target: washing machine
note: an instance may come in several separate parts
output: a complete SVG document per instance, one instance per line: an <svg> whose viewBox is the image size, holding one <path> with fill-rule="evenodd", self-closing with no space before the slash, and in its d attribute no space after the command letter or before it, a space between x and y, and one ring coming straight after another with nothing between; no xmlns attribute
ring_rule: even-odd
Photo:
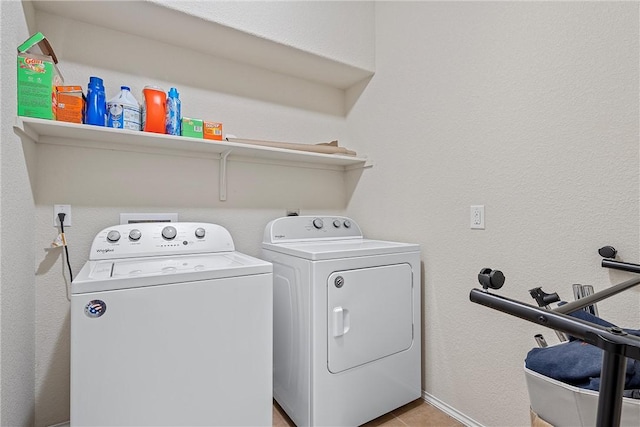
<svg viewBox="0 0 640 427"><path fill-rule="evenodd" d="M272 426L272 266L268 262L237 252L230 233L215 223L177 223L143 223L113 226L99 232L93 242L89 259L71 285L71 426Z"/></svg>
<svg viewBox="0 0 640 427"><path fill-rule="evenodd" d="M273 264L274 302L274 398L297 426L354 426L362 424L421 397L421 306L420 245L365 239L355 220L344 217L289 216L273 220L266 226L262 248L262 257Z"/></svg>

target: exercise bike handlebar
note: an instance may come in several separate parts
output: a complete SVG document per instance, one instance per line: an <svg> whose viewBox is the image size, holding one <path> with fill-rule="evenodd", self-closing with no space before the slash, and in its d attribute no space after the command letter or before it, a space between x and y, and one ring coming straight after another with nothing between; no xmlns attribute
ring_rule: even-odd
<svg viewBox="0 0 640 427"><path fill-rule="evenodd" d="M640 265L632 263L618 261L611 259L604 258L601 262L602 267L620 270L636 273L640 273Z"/></svg>
<svg viewBox="0 0 640 427"><path fill-rule="evenodd" d="M520 318L549 328L561 331L607 351L613 352L633 359L640 360L640 337L628 334L618 327L606 328L568 315L537 307L478 289L472 289L470 293L470 300L474 302Z"/></svg>
<svg viewBox="0 0 640 427"><path fill-rule="evenodd" d="M632 279L606 290L550 310L537 307L501 296L490 293L487 289L499 289L504 283L504 276L500 271L487 268L483 268L477 277L484 290L472 289L470 293L471 301L546 327L569 334L603 350L603 355L596 421L596 427L611 427L620 425L627 358L640 360L640 338L629 334L617 327L604 327L569 316L567 314L636 285L640 283L640 279ZM620 262L609 259L603 259L602 266L640 273L640 265ZM608 249L604 255L615 256L615 249L611 247L600 249Z"/></svg>

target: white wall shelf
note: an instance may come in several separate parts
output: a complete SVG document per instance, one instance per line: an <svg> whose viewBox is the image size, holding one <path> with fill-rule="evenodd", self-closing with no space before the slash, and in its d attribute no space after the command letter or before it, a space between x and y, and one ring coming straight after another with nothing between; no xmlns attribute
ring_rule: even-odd
<svg viewBox="0 0 640 427"><path fill-rule="evenodd" d="M38 10L94 25L106 27L118 31L184 48L196 50L208 56L218 56L298 78L312 81L343 90L351 87L374 74L374 70L365 68L271 40L246 32L152 1L92 1L88 2L68 1L30 1L34 8ZM171 31L163 30L161 23L170 23ZM152 19L143 19L139 17L152 17Z"/></svg>
<svg viewBox="0 0 640 427"><path fill-rule="evenodd" d="M85 44L75 44L68 41L68 20L100 27L147 41L156 47L166 44L200 53L209 58L218 57L265 70L265 75L292 77L314 85L312 89L317 90L326 104L321 104L319 111L332 111L336 104L343 108L345 91L374 74L374 70L366 66L358 66L235 28L186 12L168 2L150 0L121 2L105 1L80 2L74 1L25 1L33 11L51 15L44 21L52 25L45 30L54 34L62 43L56 45L58 56L72 62L80 57L93 66L100 67L100 58L93 63ZM219 200L226 200L228 161L247 161L304 168L327 169L339 172L370 167L365 157L321 153L224 141L216 141L107 128L23 117L17 117L14 126L15 132L40 144L46 144L153 154L214 159L220 163ZM135 61L117 61L120 72L139 73ZM171 22L172 31L159 31L158 22ZM55 15L62 17L56 26ZM281 83L279 78L267 81ZM334 96L339 92L343 97Z"/></svg>
<svg viewBox="0 0 640 427"><path fill-rule="evenodd" d="M261 162L307 168L322 168L340 171L370 167L366 157L319 153L223 141L214 141L195 138L126 130L17 116L14 125L14 130L21 136L25 136L37 143L121 151L184 156L201 158L205 157L220 160L219 200L226 200L226 171L228 158L253 159Z"/></svg>

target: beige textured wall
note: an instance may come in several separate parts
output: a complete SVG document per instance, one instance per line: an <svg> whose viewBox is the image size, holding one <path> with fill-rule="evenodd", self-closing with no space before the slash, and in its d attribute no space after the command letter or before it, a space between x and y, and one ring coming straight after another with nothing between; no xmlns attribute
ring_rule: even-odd
<svg viewBox="0 0 640 427"><path fill-rule="evenodd" d="M2 102L1 116L0 173L0 248L1 252L0 269L0 425L7 426L32 425L35 405L33 393L34 385L35 347L34 330L35 315L34 302L34 278L33 254L35 215L29 172L25 160L34 158L34 146L28 142L23 144L13 131L12 126L15 118L16 92L16 47L28 37L24 11L21 2L0 2L0 16L1 70L0 91Z"/></svg>
<svg viewBox="0 0 640 427"><path fill-rule="evenodd" d="M597 248L607 244L615 246L623 260L638 262L638 105L638 3L597 2L390 2L377 4L376 37L376 74L348 116L351 139L380 165L361 177L347 212L376 237L421 243L424 267L424 388L426 392L480 424L490 426L528 425L528 399L522 368L527 351L535 345L533 335L541 331L550 342L555 342L554 332L470 302L469 291L478 285L476 277L483 266L502 270L508 281L498 293L530 303L529 289L539 286L572 300L572 283L592 284L598 291L631 276L601 268ZM640 287L601 303L599 313L625 326L640 326ZM485 204L486 230L469 230L470 205Z"/></svg>

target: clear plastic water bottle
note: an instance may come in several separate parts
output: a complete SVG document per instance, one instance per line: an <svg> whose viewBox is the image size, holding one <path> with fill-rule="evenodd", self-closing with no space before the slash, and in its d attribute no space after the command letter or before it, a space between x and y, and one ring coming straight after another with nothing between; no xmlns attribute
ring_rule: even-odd
<svg viewBox="0 0 640 427"><path fill-rule="evenodd" d="M102 79L91 75L88 87L86 101L85 123L87 124L99 126L106 126L107 120L106 99L105 90Z"/></svg>
<svg viewBox="0 0 640 427"><path fill-rule="evenodd" d="M107 126L109 127L140 131L141 129L141 113L140 106L136 99L130 91L129 86L121 86L121 90L118 95L108 101L107 106L108 113Z"/></svg>
<svg viewBox="0 0 640 427"><path fill-rule="evenodd" d="M179 98L179 94L176 88L172 87L168 93L168 96L166 102L166 134L173 135L181 135L181 102Z"/></svg>

